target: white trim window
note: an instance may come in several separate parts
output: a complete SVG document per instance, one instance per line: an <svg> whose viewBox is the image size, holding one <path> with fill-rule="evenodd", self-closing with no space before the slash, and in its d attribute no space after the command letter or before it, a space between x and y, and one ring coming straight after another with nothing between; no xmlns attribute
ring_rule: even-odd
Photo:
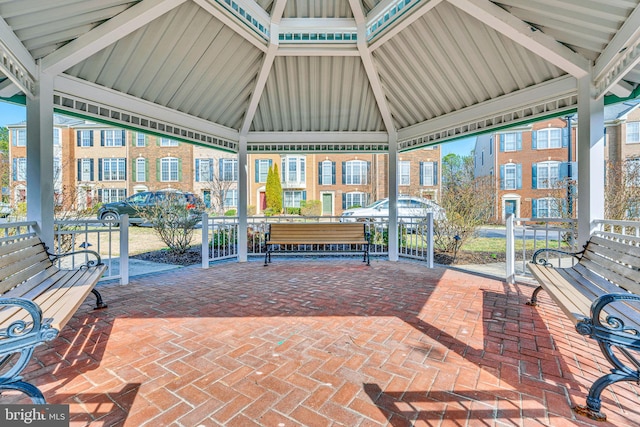
<svg viewBox="0 0 640 427"><path fill-rule="evenodd" d="M62 163L61 158L54 158L53 161L54 186L58 189L61 185L62 181L62 173L63 175L62 167Z"/></svg>
<svg viewBox="0 0 640 427"><path fill-rule="evenodd" d="M422 181L421 186L433 186L436 184L435 167L435 162L431 161L426 162L421 162L421 173Z"/></svg>
<svg viewBox="0 0 640 427"><path fill-rule="evenodd" d="M410 161L398 161L398 185L406 186L410 185Z"/></svg>
<svg viewBox="0 0 640 427"><path fill-rule="evenodd" d="M358 160L353 160L345 162L345 185L364 185L368 184L368 165L366 161Z"/></svg>
<svg viewBox="0 0 640 427"><path fill-rule="evenodd" d="M271 164L271 161L268 159L258 159L257 162L257 167L258 171L257 172L258 178L257 182L260 183L266 183L268 175L268 171Z"/></svg>
<svg viewBox="0 0 640 427"><path fill-rule="evenodd" d="M562 129L558 128L548 128L546 129L538 130L536 135L537 141L536 149L543 149L562 148Z"/></svg>
<svg viewBox="0 0 640 427"><path fill-rule="evenodd" d="M504 164L504 190L517 190L517 167L515 163Z"/></svg>
<svg viewBox="0 0 640 427"><path fill-rule="evenodd" d="M304 191L298 190L287 190L283 192L283 200L285 208L297 208L301 207L301 203L304 199Z"/></svg>
<svg viewBox="0 0 640 427"><path fill-rule="evenodd" d="M303 156L287 156L282 159L283 169L282 167L283 182L291 184L305 183L305 174L306 158Z"/></svg>
<svg viewBox="0 0 640 427"><path fill-rule="evenodd" d="M171 139L167 138L160 138L160 146L163 147L177 147L179 144L180 143L176 140Z"/></svg>
<svg viewBox="0 0 640 427"><path fill-rule="evenodd" d="M27 133L26 129L12 129L12 137L13 145L16 146L21 147L25 147L27 142Z"/></svg>
<svg viewBox="0 0 640 427"><path fill-rule="evenodd" d="M109 147L119 147L124 146L123 135L123 131L119 129L115 130L103 130L104 142L104 146Z"/></svg>
<svg viewBox="0 0 640 427"><path fill-rule="evenodd" d="M61 129L57 128L54 128L53 131L53 145L56 147L60 147L61 145Z"/></svg>
<svg viewBox="0 0 640 427"><path fill-rule="evenodd" d="M237 207L238 205L238 190L236 189L228 189L225 191L224 204L224 208L228 208Z"/></svg>
<svg viewBox="0 0 640 427"><path fill-rule="evenodd" d="M322 162L321 179L321 185L333 185L333 162L330 160L325 160Z"/></svg>
<svg viewBox="0 0 640 427"><path fill-rule="evenodd" d="M212 165L213 159L201 158L202 159L197 159L196 182L208 182L212 180Z"/></svg>
<svg viewBox="0 0 640 427"><path fill-rule="evenodd" d="M559 180L559 170L560 162L554 161L549 161L545 162L541 162L537 164L537 179L536 188L541 189L552 189L557 187Z"/></svg>
<svg viewBox="0 0 640 427"><path fill-rule="evenodd" d="M146 145L146 134L145 134L141 132L137 132L136 135L136 139L135 141L136 147L145 147Z"/></svg>
<svg viewBox="0 0 640 427"><path fill-rule="evenodd" d="M92 159L88 159L87 158L83 159L80 159L80 175L79 180L82 181L92 181L92 168L93 164Z"/></svg>
<svg viewBox="0 0 640 427"><path fill-rule="evenodd" d="M558 199L549 197L547 198L542 198L537 200L536 218L560 218L561 208L560 210L561 203Z"/></svg>
<svg viewBox="0 0 640 427"><path fill-rule="evenodd" d="M168 157L160 159L161 172L160 177L161 182L177 182L179 179L179 159L172 157Z"/></svg>
<svg viewBox="0 0 640 427"><path fill-rule="evenodd" d="M136 182L145 182L146 180L146 159L143 157L139 157L137 158L136 159Z"/></svg>
<svg viewBox="0 0 640 427"><path fill-rule="evenodd" d="M640 122L626 122L626 143L631 144L636 143L640 143Z"/></svg>
<svg viewBox="0 0 640 427"><path fill-rule="evenodd" d="M91 147L92 145L92 130L79 130L78 133L79 140L79 144L77 144L81 147Z"/></svg>
<svg viewBox="0 0 640 427"><path fill-rule="evenodd" d="M517 151L517 145L518 133L512 132L503 134L504 136L504 151L506 152L513 151Z"/></svg>
<svg viewBox="0 0 640 427"><path fill-rule="evenodd" d="M362 207L366 206L367 202L367 194L363 192L350 192L344 194L345 198L345 210L353 207Z"/></svg>
<svg viewBox="0 0 640 427"><path fill-rule="evenodd" d="M125 189L112 189L106 188L100 190L101 196L101 202L104 203L118 202L124 199L126 194Z"/></svg>
<svg viewBox="0 0 640 427"><path fill-rule="evenodd" d="M126 160L123 158L106 158L102 160L102 180L107 181L124 181L126 178Z"/></svg>
<svg viewBox="0 0 640 427"><path fill-rule="evenodd" d="M220 159L219 162L219 177L220 181L227 182L233 182L238 181L238 159Z"/></svg>
<svg viewBox="0 0 640 427"><path fill-rule="evenodd" d="M18 181L26 181L27 177L27 159L25 158L16 158L16 167L15 180Z"/></svg>

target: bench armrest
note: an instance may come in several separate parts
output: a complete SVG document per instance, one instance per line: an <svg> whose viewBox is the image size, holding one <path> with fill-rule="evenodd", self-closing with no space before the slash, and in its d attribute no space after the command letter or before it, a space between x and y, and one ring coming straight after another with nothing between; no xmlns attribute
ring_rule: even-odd
<svg viewBox="0 0 640 427"><path fill-rule="evenodd" d="M47 253L52 261L56 261L65 257L69 256L73 256L81 254L87 254L92 256L96 258L95 260L93 259L89 260L85 263L80 265L78 268L85 268L94 267L99 265L103 265L101 257L96 251L90 250L82 250L78 251L75 251L57 255L55 254Z"/></svg>
<svg viewBox="0 0 640 427"><path fill-rule="evenodd" d="M50 341L57 336L58 330L50 326L51 319L43 319L41 309L37 304L30 300L23 298L10 298L0 297L0 312L5 310L20 309L24 310L28 313L31 320L15 320L11 323L7 325L2 325L0 332L0 337L5 339L0 340L0 356L14 352L18 349L27 347L34 342ZM15 341L19 341L17 345Z"/></svg>
<svg viewBox="0 0 640 427"><path fill-rule="evenodd" d="M580 255L584 254L584 250L577 252L569 252L557 249L549 248L543 248L535 251L532 257L531 263L536 264L547 266L552 266L552 264L548 262L548 260L544 258L538 258L539 255L543 253L553 252L555 253L567 255L580 259Z"/></svg>
<svg viewBox="0 0 640 427"><path fill-rule="evenodd" d="M631 348L640 349L638 324L632 325L626 325L623 319L612 315L606 315L603 322L602 311L606 311L606 307L613 303L618 302L624 303L635 302L640 306L640 296L629 293L610 293L601 295L593 301L590 310L590 318L586 318L576 324L576 329L580 334L589 336L599 341L607 342L616 345Z"/></svg>

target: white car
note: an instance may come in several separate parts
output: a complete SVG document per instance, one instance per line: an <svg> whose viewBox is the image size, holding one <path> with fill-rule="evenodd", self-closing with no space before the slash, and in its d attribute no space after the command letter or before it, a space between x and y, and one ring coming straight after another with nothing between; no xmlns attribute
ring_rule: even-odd
<svg viewBox="0 0 640 427"><path fill-rule="evenodd" d="M10 215L11 215L12 211L10 204L2 202L0 202L0 218L4 218Z"/></svg>
<svg viewBox="0 0 640 427"><path fill-rule="evenodd" d="M427 213L433 212L434 216L434 220L441 220L445 218L445 210L434 201L417 197L403 196L398 197L398 216L399 222L411 222L415 218L426 218ZM377 201L366 207L349 209L342 212L341 222L346 222L365 221L369 219L383 218L388 218L389 214L389 199L385 198Z"/></svg>

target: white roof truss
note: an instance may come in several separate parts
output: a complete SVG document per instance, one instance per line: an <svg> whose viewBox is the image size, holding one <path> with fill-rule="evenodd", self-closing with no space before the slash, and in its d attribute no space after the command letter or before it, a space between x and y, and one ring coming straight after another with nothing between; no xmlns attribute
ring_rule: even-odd
<svg viewBox="0 0 640 427"><path fill-rule="evenodd" d="M57 75L138 29L185 2L187 0L143 0L121 13L52 53L42 60L42 71Z"/></svg>
<svg viewBox="0 0 640 427"><path fill-rule="evenodd" d="M33 97L34 91L37 66L31 55L6 22L5 20L0 17L0 71L28 96Z"/></svg>
<svg viewBox="0 0 640 427"><path fill-rule="evenodd" d="M270 27L270 40L269 45L256 81L255 87L252 93L251 97L240 132L240 136L246 136L249 130L257 109L261 97L263 92L277 52L279 43L279 26L284 8L286 4L286 0L277 0L274 6L274 10Z"/></svg>
<svg viewBox="0 0 640 427"><path fill-rule="evenodd" d="M528 24L522 21L500 7L488 0L447 0L452 4L499 32L563 70L575 77L580 78L588 75L590 71L590 62L580 55Z"/></svg>
<svg viewBox="0 0 640 427"><path fill-rule="evenodd" d="M263 52L267 52L267 41L255 32L245 25L239 22L237 18L232 15L227 9L223 8L214 1L216 0L192 0L198 5L223 23Z"/></svg>
<svg viewBox="0 0 640 427"><path fill-rule="evenodd" d="M348 0L356 21L358 29L358 39L357 44L360 55L379 110L386 129L390 133L395 132L395 128L392 117L386 97L384 93L378 72L374 64L371 52L366 41L366 26L365 15L360 0Z"/></svg>
<svg viewBox="0 0 640 427"><path fill-rule="evenodd" d="M68 76L60 75L54 79L54 107L58 110L67 112L85 117L92 117L99 121L105 121L118 125L135 128L152 133L174 137L227 150L237 151L238 132L211 122L186 114L97 85Z"/></svg>
<svg viewBox="0 0 640 427"><path fill-rule="evenodd" d="M573 110L577 107L577 93L576 78L565 76L532 88L528 88L481 103L404 129L398 133L399 149L404 150L416 148L442 142L469 134L485 132L491 130L515 125L521 122Z"/></svg>
<svg viewBox="0 0 640 427"><path fill-rule="evenodd" d="M622 82L622 78L634 68L640 61L640 7L638 5L605 49L596 62L593 69L597 97L604 96L609 90L618 96L623 97L628 96L632 90L630 86Z"/></svg>
<svg viewBox="0 0 640 427"><path fill-rule="evenodd" d="M369 47L372 52L406 28L429 11L442 2L444 0L428 0L430 1L420 3L419 5L415 6L415 10L393 23L392 26L384 31L379 35L375 37ZM384 3L389 3L394 0L388 0ZM371 15L375 16L372 11Z"/></svg>

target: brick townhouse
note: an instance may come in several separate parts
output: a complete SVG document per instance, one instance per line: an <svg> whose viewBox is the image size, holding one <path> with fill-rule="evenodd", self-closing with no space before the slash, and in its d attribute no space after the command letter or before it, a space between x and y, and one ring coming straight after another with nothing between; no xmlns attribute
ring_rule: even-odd
<svg viewBox="0 0 640 427"><path fill-rule="evenodd" d="M576 217L577 203L568 185L571 180L577 180L577 114L567 117L556 118L479 136L474 149L474 170L477 177L490 176L495 188L494 220L503 223L507 214L512 213L517 217L546 218L570 215ZM638 102L633 101L605 107L605 157L602 168L608 160L625 161L627 165L640 164L640 112L637 108Z"/></svg>
<svg viewBox="0 0 640 427"><path fill-rule="evenodd" d="M141 191L171 189L193 192L201 197L207 206L219 214L238 207L238 162L235 154L169 139L56 115L54 121L57 204L70 208L85 209L96 204L121 200L128 196ZM384 154L353 153L297 154L253 154L248 156L248 177L249 183L248 204L251 213L263 213L266 206L266 179L269 168L277 164L280 172L285 207L299 207L306 200L320 200L322 215L338 215L345 209L355 206L363 206L388 195L387 186L388 156ZM431 147L399 154L398 169L399 193L437 200L440 196L440 147ZM26 123L10 126L10 158L12 162L10 185L12 204L26 200Z"/></svg>

